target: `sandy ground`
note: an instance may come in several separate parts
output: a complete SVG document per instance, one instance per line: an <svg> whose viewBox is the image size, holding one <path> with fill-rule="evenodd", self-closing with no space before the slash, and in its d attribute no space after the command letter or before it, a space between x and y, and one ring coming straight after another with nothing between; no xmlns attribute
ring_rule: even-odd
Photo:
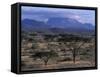
<svg viewBox="0 0 100 77"><path fill-rule="evenodd" d="M39 65L41 64L35 64L31 65L28 67L29 66L23 67L22 66L22 71L29 70L37 70L50 69L56 69L67 68L71 68L84 67L94 67L95 65L95 63L87 61L76 61L74 64L73 61L68 61L66 62L61 62L53 64L49 64L45 66L44 64Z"/></svg>

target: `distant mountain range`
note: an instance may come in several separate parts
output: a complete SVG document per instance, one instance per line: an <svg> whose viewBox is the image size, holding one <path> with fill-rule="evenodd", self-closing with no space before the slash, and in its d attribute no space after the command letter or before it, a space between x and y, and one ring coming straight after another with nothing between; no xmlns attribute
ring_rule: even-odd
<svg viewBox="0 0 100 77"><path fill-rule="evenodd" d="M80 21L78 21L74 19L68 18L63 18L58 17L54 18L49 18L47 22L43 22L30 19L26 19L22 20L22 30L29 31L40 31L55 32L62 32L60 33L65 32L93 32L95 30L95 26L91 25L93 24L87 23L83 23L85 24L78 22Z"/></svg>

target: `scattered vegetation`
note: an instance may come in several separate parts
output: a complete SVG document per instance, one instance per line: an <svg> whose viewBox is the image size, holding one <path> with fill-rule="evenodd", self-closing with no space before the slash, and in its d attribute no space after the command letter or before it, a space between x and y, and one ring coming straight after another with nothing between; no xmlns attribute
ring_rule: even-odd
<svg viewBox="0 0 100 77"><path fill-rule="evenodd" d="M80 34L68 34L70 33L62 34L47 34L40 32L24 32L23 30L22 35L22 50L21 48L22 57L21 55L22 59L21 59L23 62L22 67L25 68L27 68L27 64L28 65L30 64L34 69L44 69L49 68L49 69L54 67L55 65L55 68L61 68L59 67L63 68L76 67L74 66L75 64L78 68L78 66L77 62L79 62L80 65L79 66L81 65L81 67L83 66L87 66L89 67L94 66L95 62L95 36L92 36L91 34L87 36L83 36ZM42 67L42 64L41 63L43 63L43 65L48 66L48 68L46 67ZM68 63L72 62L70 63L73 63L68 65ZM31 66L30 70L32 68ZM63 67L61 66L64 65ZM92 65L91 63L92 61ZM36 64L36 68L35 67ZM83 62L85 63L82 63ZM89 63L91 64L88 64ZM37 67L38 65L38 68Z"/></svg>

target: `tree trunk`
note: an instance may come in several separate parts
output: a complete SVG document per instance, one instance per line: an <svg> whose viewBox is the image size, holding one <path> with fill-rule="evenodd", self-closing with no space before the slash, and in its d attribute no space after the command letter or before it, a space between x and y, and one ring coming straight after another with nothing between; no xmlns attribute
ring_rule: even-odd
<svg viewBox="0 0 100 77"><path fill-rule="evenodd" d="M76 60L76 54L74 49L73 51L73 60L74 64Z"/></svg>
<svg viewBox="0 0 100 77"><path fill-rule="evenodd" d="M46 66L47 66L48 60L44 61L45 65Z"/></svg>

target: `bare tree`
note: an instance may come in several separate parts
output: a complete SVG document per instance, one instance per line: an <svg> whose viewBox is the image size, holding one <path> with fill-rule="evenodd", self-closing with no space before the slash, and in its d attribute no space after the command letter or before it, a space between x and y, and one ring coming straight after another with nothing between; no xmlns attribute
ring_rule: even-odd
<svg viewBox="0 0 100 77"><path fill-rule="evenodd" d="M76 60L76 57L79 50L85 44L85 42L81 42L81 43L80 42L79 43L74 41L69 43L69 44L67 44L67 47L69 47L70 50L72 51L73 62L75 63ZM79 44L80 43L80 44Z"/></svg>

